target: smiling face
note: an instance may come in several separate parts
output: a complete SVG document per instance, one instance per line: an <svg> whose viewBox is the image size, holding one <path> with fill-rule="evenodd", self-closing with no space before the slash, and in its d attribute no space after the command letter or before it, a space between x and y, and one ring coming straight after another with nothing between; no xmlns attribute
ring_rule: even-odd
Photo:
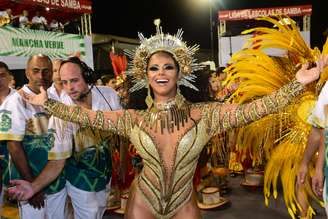
<svg viewBox="0 0 328 219"><path fill-rule="evenodd" d="M174 60L170 54L163 52L157 52L151 56L148 63L147 72L148 80L151 88L152 88L156 102L166 101L175 97L177 90L178 72L178 68L177 64Z"/></svg>

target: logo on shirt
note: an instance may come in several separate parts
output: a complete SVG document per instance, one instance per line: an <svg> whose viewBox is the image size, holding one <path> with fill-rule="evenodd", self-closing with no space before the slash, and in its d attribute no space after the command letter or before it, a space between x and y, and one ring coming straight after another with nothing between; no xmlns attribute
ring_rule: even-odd
<svg viewBox="0 0 328 219"><path fill-rule="evenodd" d="M12 121L10 116L11 112L4 110L5 111L0 111L0 131L2 132L6 132L10 130L11 129L11 125Z"/></svg>
<svg viewBox="0 0 328 219"><path fill-rule="evenodd" d="M48 116L46 113L42 112L41 113L37 113L32 117L26 121L26 135L40 135L47 134L48 130Z"/></svg>

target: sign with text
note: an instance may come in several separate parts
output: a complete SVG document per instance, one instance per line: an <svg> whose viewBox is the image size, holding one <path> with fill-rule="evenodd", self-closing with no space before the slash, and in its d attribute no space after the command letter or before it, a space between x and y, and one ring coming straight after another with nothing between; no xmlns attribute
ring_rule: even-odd
<svg viewBox="0 0 328 219"><path fill-rule="evenodd" d="M254 19L258 17L268 16L285 15L290 17L297 16L311 15L312 11L312 6L310 5L301 5L299 6L278 7L268 8L247 9L239 10L227 10L219 11L218 14L218 20L221 21L241 20Z"/></svg>
<svg viewBox="0 0 328 219"><path fill-rule="evenodd" d="M15 28L6 26L0 28L0 61L4 57L23 57L24 60L30 56L34 54L43 54L48 56L52 59L57 58L62 59L66 59L68 56L79 55L83 61L90 55L88 50L92 50L92 45L91 40L87 42L84 36L72 34L68 34L59 32L55 32L35 30L28 29L22 28ZM91 67L93 64L92 59L91 60ZM92 51L90 56L92 57Z"/></svg>

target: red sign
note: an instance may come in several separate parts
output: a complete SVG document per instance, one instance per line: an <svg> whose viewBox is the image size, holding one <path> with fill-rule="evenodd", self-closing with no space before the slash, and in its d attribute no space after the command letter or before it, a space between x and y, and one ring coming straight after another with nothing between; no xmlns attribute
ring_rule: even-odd
<svg viewBox="0 0 328 219"><path fill-rule="evenodd" d="M296 16L311 15L312 11L312 5L302 5L298 6L279 7L267 8L248 9L238 10L229 10L219 11L218 14L218 19L219 21L232 20L241 20L254 19L258 17L269 16L282 15L286 15L290 17Z"/></svg>
<svg viewBox="0 0 328 219"><path fill-rule="evenodd" d="M69 12L67 11L78 13L87 13L91 14L92 12L92 2L89 0L20 0L20 3L25 4L33 4L33 5L37 4L41 5L45 7L60 9Z"/></svg>

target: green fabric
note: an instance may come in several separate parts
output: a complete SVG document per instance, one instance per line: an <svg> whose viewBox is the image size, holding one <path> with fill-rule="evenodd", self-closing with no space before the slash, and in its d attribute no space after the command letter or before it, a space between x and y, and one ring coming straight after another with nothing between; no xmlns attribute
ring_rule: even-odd
<svg viewBox="0 0 328 219"><path fill-rule="evenodd" d="M66 162L65 169L65 174L66 178L71 184L80 189L85 191L96 192L103 190L109 182L111 174L111 157L109 147L107 141L103 141L100 145L89 147L80 152L75 152L73 156L69 158Z"/></svg>
<svg viewBox="0 0 328 219"><path fill-rule="evenodd" d="M9 154L7 149L7 145L6 141L0 141L0 155L2 158L0 160L0 166L2 173L2 183L7 182L8 185L9 179L9 170L8 165L9 157L8 153Z"/></svg>
<svg viewBox="0 0 328 219"><path fill-rule="evenodd" d="M42 170L46 165L48 161L48 152L53 144L54 138L53 134L47 134L43 135L25 135L22 143L24 151L27 157L28 163L32 171L33 176L38 176ZM5 158L2 162L4 172L3 173L3 185L9 185L10 179L20 179L21 177L18 171L14 165L10 165L9 169L9 159L6 142L2 142L0 147L1 153L5 153ZM46 192L44 193L50 194L57 193L65 187L65 179L62 173L60 176L42 191Z"/></svg>

